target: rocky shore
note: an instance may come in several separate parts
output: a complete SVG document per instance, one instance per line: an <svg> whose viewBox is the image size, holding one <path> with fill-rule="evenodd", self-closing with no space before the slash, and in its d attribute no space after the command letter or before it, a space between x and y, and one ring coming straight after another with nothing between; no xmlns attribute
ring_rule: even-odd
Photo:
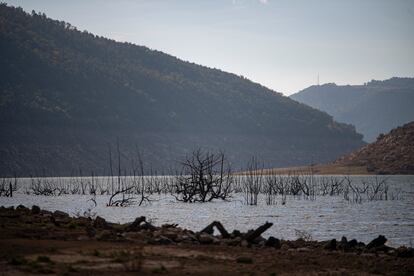
<svg viewBox="0 0 414 276"><path fill-rule="evenodd" d="M136 271L150 274L158 272L174 274L188 273L201 274L209 274L213 271L219 270L230 274L235 273L253 272L257 274L282 273L294 274L346 272L352 274L389 274L414 273L414 249L406 247L393 248L386 245L387 238L379 236L367 244L343 236L341 240L315 241L305 236L294 241L281 240L276 237L263 238L262 234L273 225L267 222L256 229L243 233L237 230L228 232L220 222L212 222L199 232L183 229L173 224L154 226L143 217L138 217L133 223L119 224L111 223L102 218L72 217L68 214L60 211L51 212L35 206L28 208L21 205L17 207L0 207L0 242L2 250L0 259L3 264L0 273L4 274L27 273L103 273L116 271L121 274Z"/></svg>

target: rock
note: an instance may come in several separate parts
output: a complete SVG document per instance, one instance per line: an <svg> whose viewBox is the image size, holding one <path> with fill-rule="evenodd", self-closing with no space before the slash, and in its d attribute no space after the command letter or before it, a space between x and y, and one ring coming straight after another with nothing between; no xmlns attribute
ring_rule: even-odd
<svg viewBox="0 0 414 276"><path fill-rule="evenodd" d="M265 244L267 240L261 236L258 237L251 241L252 244L263 244L263 245Z"/></svg>
<svg viewBox="0 0 414 276"><path fill-rule="evenodd" d="M231 236L236 237L241 237L242 235L240 231L238 230L234 230L231 235Z"/></svg>
<svg viewBox="0 0 414 276"><path fill-rule="evenodd" d="M240 245L241 241L242 241L241 237L235 237L237 238L227 239L222 239L222 243L225 245L234 246Z"/></svg>
<svg viewBox="0 0 414 276"><path fill-rule="evenodd" d="M47 210L40 210L40 214L43 216L48 217L52 216L52 212Z"/></svg>
<svg viewBox="0 0 414 276"><path fill-rule="evenodd" d="M355 248L358 244L358 243L356 239L352 239L352 240L348 242L349 249L350 248Z"/></svg>
<svg viewBox="0 0 414 276"><path fill-rule="evenodd" d="M93 227L89 226L87 226L85 230L88 236L91 237L95 237L96 233L96 231Z"/></svg>
<svg viewBox="0 0 414 276"><path fill-rule="evenodd" d="M214 242L214 237L206 233L201 233L198 237L198 241L202 244L210 244Z"/></svg>
<svg viewBox="0 0 414 276"><path fill-rule="evenodd" d="M348 242L346 237L344 235L341 239L341 240L337 246L337 248L344 250L348 250L349 248Z"/></svg>
<svg viewBox="0 0 414 276"><path fill-rule="evenodd" d="M216 237L213 237L213 244L215 245L219 245L220 243L220 239Z"/></svg>
<svg viewBox="0 0 414 276"><path fill-rule="evenodd" d="M379 236L370 242L366 247L368 249L370 249L378 247L383 246L387 240L384 235L379 235Z"/></svg>
<svg viewBox="0 0 414 276"><path fill-rule="evenodd" d="M80 241L86 241L90 240L90 237L89 237L85 235L82 235L78 237L77 240Z"/></svg>
<svg viewBox="0 0 414 276"><path fill-rule="evenodd" d="M281 246L281 250L285 251L290 249L289 245L287 243L283 243Z"/></svg>
<svg viewBox="0 0 414 276"><path fill-rule="evenodd" d="M76 219L76 223L80 226L87 226L91 225L92 220L89 218L84 217L80 217Z"/></svg>
<svg viewBox="0 0 414 276"><path fill-rule="evenodd" d="M272 247L279 249L281 248L281 245L280 240L272 236L270 237L269 237L265 244L265 246Z"/></svg>
<svg viewBox="0 0 414 276"><path fill-rule="evenodd" d="M175 241L180 242L190 243L196 240L196 238L194 238L187 234L184 234L182 235Z"/></svg>
<svg viewBox="0 0 414 276"><path fill-rule="evenodd" d="M172 231L161 231L163 232L163 236L164 236L171 240L175 240L173 241L177 240L178 236L178 235L176 232Z"/></svg>
<svg viewBox="0 0 414 276"><path fill-rule="evenodd" d="M175 228L179 225L177 224L164 224L160 227L163 228Z"/></svg>
<svg viewBox="0 0 414 276"><path fill-rule="evenodd" d="M70 222L71 220L71 219L68 214L63 212L57 211L55 211L50 217L51 222L54 223L55 226L61 226L62 224L66 224Z"/></svg>
<svg viewBox="0 0 414 276"><path fill-rule="evenodd" d="M337 242L336 239L331 239L333 240L328 241L326 245L324 247L325 249L330 250L336 250L337 246Z"/></svg>
<svg viewBox="0 0 414 276"><path fill-rule="evenodd" d="M146 230L153 231L157 230L157 228L146 221L146 217L145 216L141 216L141 217L136 218L134 222L132 223L127 227L127 231L139 231Z"/></svg>
<svg viewBox="0 0 414 276"><path fill-rule="evenodd" d="M387 252L391 250L392 248L385 245L380 245L382 246L374 247L373 249L378 252L379 251L383 252Z"/></svg>
<svg viewBox="0 0 414 276"><path fill-rule="evenodd" d="M109 228L109 226L105 219L99 216L97 216L94 221L93 226L96 228Z"/></svg>
<svg viewBox="0 0 414 276"><path fill-rule="evenodd" d="M246 240L242 240L240 244L242 247L248 247L249 245L249 244Z"/></svg>
<svg viewBox="0 0 414 276"><path fill-rule="evenodd" d="M153 237L155 238L159 238L162 234L163 232L160 230L155 231L153 233Z"/></svg>
<svg viewBox="0 0 414 276"><path fill-rule="evenodd" d="M126 232L122 234L122 235L125 239L135 241L143 241L147 239L147 238L144 233L138 232Z"/></svg>
<svg viewBox="0 0 414 276"><path fill-rule="evenodd" d="M396 254L398 257L405 258L413 258L414 256L414 249L412 248L408 248L404 246L402 246L396 249Z"/></svg>
<svg viewBox="0 0 414 276"><path fill-rule="evenodd" d="M55 219L52 215L50 218L50 221L56 226L60 226L60 224L58 221L57 223Z"/></svg>
<svg viewBox="0 0 414 276"><path fill-rule="evenodd" d="M311 251L311 249L307 247L300 247L302 248L297 248L296 251L301 252L307 252Z"/></svg>
<svg viewBox="0 0 414 276"><path fill-rule="evenodd" d="M172 244L173 242L173 241L164 236L161 235L159 238L154 239L154 242L157 244L163 245L168 244Z"/></svg>
<svg viewBox="0 0 414 276"><path fill-rule="evenodd" d="M137 217L134 221L129 227L129 228L134 229L139 229L142 222L146 222L146 217L144 216L140 216L142 217Z"/></svg>
<svg viewBox="0 0 414 276"><path fill-rule="evenodd" d="M197 241L197 238L195 234L191 232L187 231L185 235L182 236L188 236L188 239L192 241Z"/></svg>
<svg viewBox="0 0 414 276"><path fill-rule="evenodd" d="M31 211L32 214L40 214L41 209L40 208L39 206L35 205L33 205Z"/></svg>
<svg viewBox="0 0 414 276"><path fill-rule="evenodd" d="M21 204L17 206L16 209L17 210L28 210L28 208L26 208L23 204L22 206Z"/></svg>
<svg viewBox="0 0 414 276"><path fill-rule="evenodd" d="M100 231L96 236L96 239L99 240L107 241L109 240L113 240L117 237L109 230L102 230L104 231Z"/></svg>
<svg viewBox="0 0 414 276"><path fill-rule="evenodd" d="M365 247L366 246L365 243L361 242L358 242L358 247Z"/></svg>
<svg viewBox="0 0 414 276"><path fill-rule="evenodd" d="M69 217L69 214L66 213L58 210L57 209L54 213L53 211L53 215L56 219L57 217L60 218L64 218Z"/></svg>

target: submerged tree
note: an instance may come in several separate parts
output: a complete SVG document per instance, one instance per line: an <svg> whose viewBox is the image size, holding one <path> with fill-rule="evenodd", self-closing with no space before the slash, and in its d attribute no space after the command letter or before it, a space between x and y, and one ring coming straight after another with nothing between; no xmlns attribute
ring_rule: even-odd
<svg viewBox="0 0 414 276"><path fill-rule="evenodd" d="M179 201L188 202L208 202L214 199L220 199L224 200L229 197L231 190L231 185L233 181L233 177L231 173L231 168L229 164L226 160L223 152L215 153L208 152L198 148L197 150L193 151L190 157L187 157L185 161L181 162L182 168L181 173L176 177L175 190L175 196Z"/></svg>

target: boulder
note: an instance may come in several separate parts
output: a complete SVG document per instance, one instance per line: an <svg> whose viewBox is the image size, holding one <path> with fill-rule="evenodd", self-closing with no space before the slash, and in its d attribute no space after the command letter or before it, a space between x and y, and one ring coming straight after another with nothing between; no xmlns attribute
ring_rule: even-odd
<svg viewBox="0 0 414 276"><path fill-rule="evenodd" d="M333 239L329 241L325 244L324 248L328 250L336 250L337 246L337 242L336 239Z"/></svg>
<svg viewBox="0 0 414 276"><path fill-rule="evenodd" d="M350 248L346 237L344 235L341 239L341 240L337 246L337 248L341 249L342 250L348 250Z"/></svg>
<svg viewBox="0 0 414 276"><path fill-rule="evenodd" d="M402 246L396 249L396 254L398 257L405 258L413 258L414 256L414 249L412 248L408 248L404 246Z"/></svg>
<svg viewBox="0 0 414 276"><path fill-rule="evenodd" d="M384 235L379 235L379 236L370 242L366 247L368 249L370 249L379 247L383 246L386 242L387 240Z"/></svg>
<svg viewBox="0 0 414 276"><path fill-rule="evenodd" d="M28 208L26 208L23 204L22 206L21 204L17 206L16 209L17 210L28 210Z"/></svg>
<svg viewBox="0 0 414 276"><path fill-rule="evenodd" d="M58 218L68 218L69 216L69 214L58 210L57 209L54 213L53 211L53 217Z"/></svg>
<svg viewBox="0 0 414 276"><path fill-rule="evenodd" d="M164 230L162 234L164 236L171 240L175 241L177 240L179 236L177 232L178 231Z"/></svg>
<svg viewBox="0 0 414 276"><path fill-rule="evenodd" d="M356 239L353 239L349 241L348 244L349 248L354 248L359 245L358 244L358 243Z"/></svg>
<svg viewBox="0 0 414 276"><path fill-rule="evenodd" d="M198 237L198 241L202 244L211 244L213 243L215 238L211 235L206 233L200 233Z"/></svg>
<svg viewBox="0 0 414 276"><path fill-rule="evenodd" d="M96 228L109 228L109 226L105 219L99 216L97 216L94 221L93 226Z"/></svg>
<svg viewBox="0 0 414 276"><path fill-rule="evenodd" d="M173 241L164 236L160 235L162 236L160 236L157 238L156 238L153 240L155 244L165 245L166 244L172 244L173 242Z"/></svg>
<svg viewBox="0 0 414 276"><path fill-rule="evenodd" d="M31 211L32 214L40 214L41 209L40 208L39 206L35 205L33 205Z"/></svg>
<svg viewBox="0 0 414 276"><path fill-rule="evenodd" d="M98 240L107 241L116 239L116 235L109 230L104 230L100 232L96 235L96 239Z"/></svg>
<svg viewBox="0 0 414 276"><path fill-rule="evenodd" d="M265 246L272 247L279 249L280 249L281 245L280 240L272 236L268 238L265 244Z"/></svg>
<svg viewBox="0 0 414 276"><path fill-rule="evenodd" d="M91 226L87 226L85 229L86 232L89 237L94 237L96 234L96 229Z"/></svg>
<svg viewBox="0 0 414 276"><path fill-rule="evenodd" d="M242 233L238 230L233 230L232 234L230 235L233 237L241 237L242 235Z"/></svg>

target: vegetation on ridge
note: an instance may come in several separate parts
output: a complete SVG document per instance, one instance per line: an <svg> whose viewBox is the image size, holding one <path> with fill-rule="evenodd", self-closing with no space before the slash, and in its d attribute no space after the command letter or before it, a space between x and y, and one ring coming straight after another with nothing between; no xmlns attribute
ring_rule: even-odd
<svg viewBox="0 0 414 276"><path fill-rule="evenodd" d="M337 123L328 115L294 101L245 78L180 60L172 56L129 43L120 43L79 30L65 22L49 19L43 14L27 14L22 9L0 4L0 75L0 123L2 130L0 141L0 174L11 174L28 175L47 170L46 174L63 175L78 174L81 167L84 172L94 171L99 174L104 174L107 167L108 145L119 139L123 156L130 159L136 152L135 145L142 149L144 157L156 169L164 168L198 146L217 149L224 149L235 166L255 155L260 156L269 166L294 165L331 160L362 145L361 137L352 126Z"/></svg>
<svg viewBox="0 0 414 276"><path fill-rule="evenodd" d="M364 135L364 140L368 142L374 142L377 137L380 133L385 133L396 127L414 120L414 110L412 106L414 102L414 78L399 78L395 77L390 79L382 81L373 80L363 85L351 85L341 86L333 84L327 84L309 87L289 97L293 99L318 109L324 111L333 116L335 120L355 125L358 132Z"/></svg>

